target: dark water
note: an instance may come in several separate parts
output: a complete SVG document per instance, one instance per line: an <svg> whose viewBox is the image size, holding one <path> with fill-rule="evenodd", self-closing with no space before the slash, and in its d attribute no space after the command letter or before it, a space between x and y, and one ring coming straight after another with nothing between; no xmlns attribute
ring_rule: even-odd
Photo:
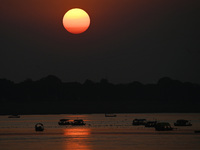
<svg viewBox="0 0 200 150"><path fill-rule="evenodd" d="M8 116L0 116L0 150L64 150L161 150L159 149L166 150L200 150L200 134L195 134L193 130L200 130L200 113L188 114L167 114L117 114L117 117L105 117L104 114L80 115L23 115L19 118L8 118ZM157 131L153 128L146 128L143 126L132 126L132 120L136 118L144 118L148 120L155 120L169 122L173 127L173 123L178 119L184 119L191 120L193 126L189 127L176 127L177 129L173 131ZM82 119L86 122L86 126L59 126L58 121L63 118L71 119L72 120L77 119ZM44 123L45 129L43 132L35 132L34 125L39 122Z"/></svg>

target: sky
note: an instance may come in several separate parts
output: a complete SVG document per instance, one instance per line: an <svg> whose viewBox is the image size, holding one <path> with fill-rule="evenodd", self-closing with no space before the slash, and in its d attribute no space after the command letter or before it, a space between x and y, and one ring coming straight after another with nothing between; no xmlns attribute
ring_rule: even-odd
<svg viewBox="0 0 200 150"><path fill-rule="evenodd" d="M51 74L56 76L65 82L83 82L87 79L98 81L104 77L113 83L126 83L135 81L139 81L143 83L156 83L158 79L166 76L178 80L200 83L200 9L200 0L55 0L0 0L0 78L6 78L16 82L20 82L29 78L36 80ZM65 13L72 8L82 8L90 15L91 21L91 25L87 31L78 35L74 35L66 31L62 24L62 19Z"/></svg>

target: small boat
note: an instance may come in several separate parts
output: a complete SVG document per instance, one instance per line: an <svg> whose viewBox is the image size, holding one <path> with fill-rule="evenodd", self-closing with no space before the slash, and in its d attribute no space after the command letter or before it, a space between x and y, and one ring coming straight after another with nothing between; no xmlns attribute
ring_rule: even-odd
<svg viewBox="0 0 200 150"><path fill-rule="evenodd" d="M73 120L75 121L71 122L71 125L85 125L87 123L83 123L85 122L81 119L76 119L78 120Z"/></svg>
<svg viewBox="0 0 200 150"><path fill-rule="evenodd" d="M200 130L195 130L194 133L200 133Z"/></svg>
<svg viewBox="0 0 200 150"><path fill-rule="evenodd" d="M117 117L117 115L113 114L105 114L105 117Z"/></svg>
<svg viewBox="0 0 200 150"><path fill-rule="evenodd" d="M145 127L155 127L157 123L157 121L147 121L145 125Z"/></svg>
<svg viewBox="0 0 200 150"><path fill-rule="evenodd" d="M41 123L37 123L35 126L35 131L43 131L44 129L44 125Z"/></svg>
<svg viewBox="0 0 200 150"><path fill-rule="evenodd" d="M161 123L157 123L155 127L155 130L158 131L169 131L173 130L173 129L169 123L167 122L159 122Z"/></svg>
<svg viewBox="0 0 200 150"><path fill-rule="evenodd" d="M132 123L132 125L145 125L147 122L147 120L145 119L134 119Z"/></svg>
<svg viewBox="0 0 200 150"><path fill-rule="evenodd" d="M20 116L18 115L12 115L8 116L8 118L20 118Z"/></svg>
<svg viewBox="0 0 200 150"><path fill-rule="evenodd" d="M192 126L191 122L187 120L181 119L179 120L177 120L174 124L174 126Z"/></svg>
<svg viewBox="0 0 200 150"><path fill-rule="evenodd" d="M57 123L60 125L71 125L71 121L70 123L69 119L59 119L61 120Z"/></svg>

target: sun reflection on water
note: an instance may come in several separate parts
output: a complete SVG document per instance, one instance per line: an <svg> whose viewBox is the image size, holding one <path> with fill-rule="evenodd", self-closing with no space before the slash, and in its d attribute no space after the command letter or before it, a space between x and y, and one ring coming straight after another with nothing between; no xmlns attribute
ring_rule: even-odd
<svg viewBox="0 0 200 150"><path fill-rule="evenodd" d="M91 146L88 144L90 144L88 138L89 138L91 134L91 130L86 128L67 128L69 129L64 129L64 134L67 138L67 139L64 144L64 150L91 150Z"/></svg>

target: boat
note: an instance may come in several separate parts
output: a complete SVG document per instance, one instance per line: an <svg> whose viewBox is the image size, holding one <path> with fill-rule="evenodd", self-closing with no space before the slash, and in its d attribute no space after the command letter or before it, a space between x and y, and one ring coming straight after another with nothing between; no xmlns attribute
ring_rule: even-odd
<svg viewBox="0 0 200 150"><path fill-rule="evenodd" d="M117 117L117 115L113 114L105 114L105 117Z"/></svg>
<svg viewBox="0 0 200 150"><path fill-rule="evenodd" d="M44 125L41 123L37 123L35 126L35 131L44 131Z"/></svg>
<svg viewBox="0 0 200 150"><path fill-rule="evenodd" d="M71 121L70 123L69 119L60 119L58 123L60 125L71 125Z"/></svg>
<svg viewBox="0 0 200 150"><path fill-rule="evenodd" d="M157 121L147 121L145 125L145 127L155 127L157 123Z"/></svg>
<svg viewBox="0 0 200 150"><path fill-rule="evenodd" d="M132 125L145 125L147 122L147 120L145 119L134 119L132 123Z"/></svg>
<svg viewBox="0 0 200 150"><path fill-rule="evenodd" d="M192 126L191 122L187 120L181 119L177 120L174 124L174 126Z"/></svg>
<svg viewBox="0 0 200 150"><path fill-rule="evenodd" d="M158 131L169 131L173 130L173 129L169 123L167 122L159 122L161 123L157 123L155 127L155 130Z"/></svg>
<svg viewBox="0 0 200 150"><path fill-rule="evenodd" d="M200 130L195 130L194 133L200 133Z"/></svg>
<svg viewBox="0 0 200 150"><path fill-rule="evenodd" d="M83 123L85 122L81 119L76 119L78 120L73 120L75 121L71 122L71 125L86 125L86 123Z"/></svg>
<svg viewBox="0 0 200 150"><path fill-rule="evenodd" d="M12 115L8 116L8 118L20 118L20 116L18 115Z"/></svg>

